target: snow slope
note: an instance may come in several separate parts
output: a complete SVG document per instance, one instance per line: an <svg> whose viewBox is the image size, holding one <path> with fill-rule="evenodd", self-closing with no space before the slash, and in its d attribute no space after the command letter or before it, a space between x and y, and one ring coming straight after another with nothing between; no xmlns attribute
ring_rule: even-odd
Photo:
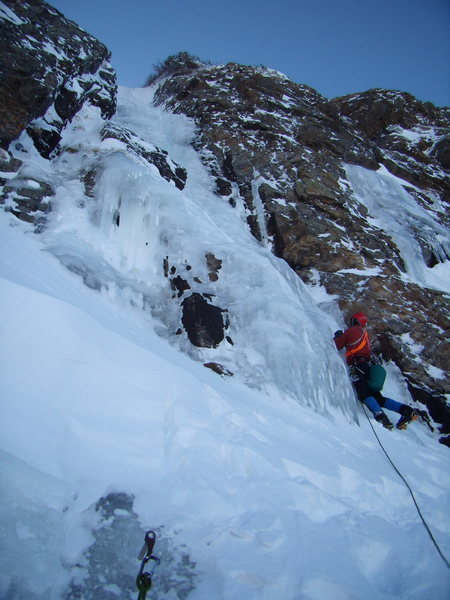
<svg viewBox="0 0 450 600"><path fill-rule="evenodd" d="M94 109L86 111L65 133L65 144L73 150L50 163L36 157L26 139L21 140L30 155L28 169L46 172L58 186L50 229L38 237L7 213L0 213L0 387L3 400L0 439L2 480L0 517L3 566L0 578L0 599L135 599L134 581L145 530L154 527L158 535L155 550L162 562L154 577L153 598L276 600L406 599L443 598L450 587L449 571L430 540L408 492L382 452L361 408L356 406L344 366L331 341L332 331L340 324L331 298L313 298L287 267L246 232L245 219L213 195L207 174L189 144L194 130L188 119L153 108L149 90L121 90L118 118L143 138L169 151L170 158L188 169L188 184L182 192L127 154L120 145L98 141L100 122ZM234 309L230 331L235 346L191 352L186 342L169 335L176 315L168 308L167 283L160 269L166 255L179 268L186 259L198 274L210 249L225 262L215 293ZM450 557L448 513L450 484L448 451L419 423L402 432L375 429L391 457L412 487L422 511L445 556ZM101 158L103 171L95 202L84 195L77 175L93 156ZM390 365L386 394L411 404L404 382L397 369ZM225 380L201 364L211 358L227 365L236 375ZM104 214L112 214L121 207L121 226L116 230Z"/></svg>

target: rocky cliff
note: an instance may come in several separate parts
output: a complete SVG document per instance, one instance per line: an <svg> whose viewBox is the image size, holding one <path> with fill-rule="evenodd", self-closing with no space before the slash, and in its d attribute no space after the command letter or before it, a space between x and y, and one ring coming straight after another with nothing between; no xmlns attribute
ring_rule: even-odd
<svg viewBox="0 0 450 600"><path fill-rule="evenodd" d="M378 89L329 101L310 88L296 83L269 69L233 64L214 66L183 53L166 61L151 80L156 104L194 119L196 127L195 146L214 183L218 202L228 202L245 220L254 237L287 263L305 283L323 286L337 300L344 315L362 309L370 316L371 332L378 341L377 351L400 367L414 398L427 404L433 418L444 425L441 432L450 433L449 411L445 397L449 392L448 295L421 276L414 277L407 259L410 251L420 256L427 274L450 259L449 223L449 111L418 101L406 93ZM52 208L53 178L28 170L26 145L20 139L28 135L43 159L49 162L59 155L80 152L78 147L61 143L61 134L87 104L97 108L104 119L97 149L84 152L84 165L78 176L87 197L95 198L102 173L101 157L110 147L121 148L135 160L154 165L162 178L183 190L188 174L161 149L146 142L113 119L116 106L116 84L107 48L47 4L36 0L7 0L0 10L3 30L0 61L1 132L0 203L19 218L36 224L36 231L41 231ZM178 334L185 329L192 344L214 347L223 342L229 306L214 307L207 296L192 292L190 284L168 262L160 266L173 289L173 298L180 311ZM396 201L385 205L382 183L390 177L396 182ZM222 258L211 253L207 262L209 282L216 281ZM402 246L399 217L414 241L412 250ZM114 214L115 225L119 226L120 213ZM366 188L373 173L373 188Z"/></svg>
<svg viewBox="0 0 450 600"><path fill-rule="evenodd" d="M449 390L450 355L448 341L448 294L408 278L402 251L382 226L371 219L366 206L355 193L353 165L377 172L381 169L399 178L406 199L387 209L399 213L411 232L426 266L432 268L450 259L448 203L450 199L449 164L449 111L417 100L407 93L377 89L329 101L310 88L293 82L275 71L234 64L211 66L180 56L178 70L171 58L167 73L160 69L155 100L172 111L181 112L195 119L197 126L196 146L216 182L217 195L234 205L242 203L246 209L248 225L257 239L269 241L276 255L282 257L304 281L321 283L330 295L336 295L344 315L360 308L370 315L371 328L378 341L376 348L386 359L395 361L404 373L413 397L427 403L434 417L441 421L449 417L445 398ZM425 212L418 214L407 202L417 203Z"/></svg>
<svg viewBox="0 0 450 600"><path fill-rule="evenodd" d="M41 180L27 181L17 176L13 182L8 173L18 173L26 160L26 153L17 138L26 131L43 157L48 158L57 150L62 129L78 112L85 102L89 102L99 107L105 119L115 113L116 81L115 73L109 63L110 52L104 45L81 29L48 4L37 1L9 0L0 9L2 34L0 38L0 118L2 125L0 133L0 183L5 184L1 202L16 200L10 208L18 217L32 221L48 211L54 191L52 181ZM9 145L15 140L15 157L9 151ZM7 176L2 178L2 171ZM20 158L22 151L24 160Z"/></svg>
<svg viewBox="0 0 450 600"><path fill-rule="evenodd" d="M109 63L110 52L103 44L68 20L60 13L45 3L34 1L10 0L2 11L2 35L0 41L0 52L2 57L0 77L0 92L2 99L0 114L3 126L0 135L1 148L7 148L10 142L18 138L21 132L26 128L43 156L48 158L60 140L60 133L65 124L71 120L80 109L84 102L88 101L100 107L103 115L109 118L115 111L116 77Z"/></svg>

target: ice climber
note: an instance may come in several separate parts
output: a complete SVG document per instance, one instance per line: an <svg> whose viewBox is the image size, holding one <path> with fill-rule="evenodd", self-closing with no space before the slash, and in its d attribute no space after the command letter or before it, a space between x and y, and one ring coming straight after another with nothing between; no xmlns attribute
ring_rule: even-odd
<svg viewBox="0 0 450 600"><path fill-rule="evenodd" d="M371 355L371 351L369 335L365 329L368 321L367 316L361 312L353 314L350 320L350 326L344 333L341 329L334 333L334 341L338 350L346 348L346 361L350 368L350 377L359 398L372 412L376 421L380 422L386 429L392 429L393 425L381 408L399 413L401 417L395 426L399 429L405 429L410 422L418 417L418 411L407 405L383 396L381 392L385 377L385 370L374 361Z"/></svg>

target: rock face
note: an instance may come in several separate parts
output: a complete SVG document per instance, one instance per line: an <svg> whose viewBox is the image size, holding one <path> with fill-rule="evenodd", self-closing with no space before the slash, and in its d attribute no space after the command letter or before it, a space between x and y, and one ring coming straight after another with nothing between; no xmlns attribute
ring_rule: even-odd
<svg viewBox="0 0 450 600"><path fill-rule="evenodd" d="M270 243L275 254L285 259L305 282L317 281L339 299L339 305L346 315L361 309L369 314L376 350L397 363L403 372L414 397L427 403L433 417L444 425L443 432L450 433L449 410L444 397L449 393L450 353L448 338L448 297L443 293L407 280L404 260L392 236L368 219L368 210L356 197L350 185L346 165L356 165L375 171L381 168L403 180L403 188L437 225L438 233L432 232L420 219L409 223L426 265L431 268L450 258L448 229L450 120L448 110L418 101L406 93L377 89L329 101L310 88L292 82L278 73L265 69L232 64L217 66L206 65L192 58L184 65L180 54L177 60L171 62L170 77L160 68L155 99L169 110L185 114L195 119L197 130L196 146L215 180L217 195L235 206L239 204L245 208L248 225L255 237L263 243ZM414 346L421 348L420 360L414 350Z"/></svg>
<svg viewBox="0 0 450 600"><path fill-rule="evenodd" d="M99 107L106 118L115 113L116 75L109 64L110 52L104 45L81 29L48 4L31 0L5 0L6 9L2 10L2 35L0 41L0 94L2 98L0 109L0 118L3 124L0 134L0 146L6 150L11 141L17 139L25 127L43 156L48 157L58 144L60 131L73 117L86 100Z"/></svg>
<svg viewBox="0 0 450 600"><path fill-rule="evenodd" d="M420 188L436 190L448 204L450 200L448 173L450 166L450 152L449 113L448 109L440 109L429 103L420 102L409 94L386 90L374 90L337 99L333 102L338 108L340 114L356 125L361 133L377 146L381 153L381 162L394 174ZM448 226L448 213L443 217ZM413 136L404 133L415 132Z"/></svg>
<svg viewBox="0 0 450 600"><path fill-rule="evenodd" d="M102 141L116 140L137 160L153 164L165 180L173 182L178 189L183 189L188 175L184 169L169 159L166 151L145 142L132 132L109 120L115 114L117 89L115 73L109 63L110 53L106 47L45 2L8 0L1 11L2 35L0 43L0 119L5 125L0 132L0 184L4 184L0 201L20 219L35 224L38 230L45 226L46 215L51 209L51 199L54 194L52 183L21 174L22 162L9 154L8 147L25 131L30 137L41 156L47 159L64 151L75 152L74 149L60 148L61 132L87 104L99 108L106 122L99 136ZM92 197L97 175L98 165L82 174L86 195ZM20 150L20 142L15 141L16 149ZM22 150L26 162L26 149ZM117 214L117 225L121 217Z"/></svg>
<svg viewBox="0 0 450 600"><path fill-rule="evenodd" d="M109 63L110 53L106 47L46 3L34 0L6 0L0 10L2 34L0 38L0 121L2 125L0 132L0 185L10 179L11 172L19 172L21 165L20 160L12 158L8 151L9 145L26 130L42 157L47 158L57 151L61 132L87 102L98 107L106 120L115 113L117 88L115 74ZM38 180L22 179L19 174L14 181L4 188L0 203L9 205L12 211L21 219L38 224L45 218L45 214L51 207L49 200L53 194L51 183Z"/></svg>
<svg viewBox="0 0 450 600"><path fill-rule="evenodd" d="M224 311L219 307L209 303L205 297L198 293L193 293L182 302L183 313L182 314L182 322L185 329L192 344L199 347L215 348L223 341L224 337L225 324L222 314Z"/></svg>

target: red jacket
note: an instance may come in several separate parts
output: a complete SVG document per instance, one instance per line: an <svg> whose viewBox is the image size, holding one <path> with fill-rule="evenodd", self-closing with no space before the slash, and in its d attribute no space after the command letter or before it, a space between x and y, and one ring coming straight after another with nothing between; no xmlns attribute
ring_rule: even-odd
<svg viewBox="0 0 450 600"><path fill-rule="evenodd" d="M365 359L369 360L371 355L370 340L367 332L360 325L356 325L349 328L340 336L334 338L335 344L337 349L340 350L345 346L346 350L346 362L350 365L357 359Z"/></svg>

